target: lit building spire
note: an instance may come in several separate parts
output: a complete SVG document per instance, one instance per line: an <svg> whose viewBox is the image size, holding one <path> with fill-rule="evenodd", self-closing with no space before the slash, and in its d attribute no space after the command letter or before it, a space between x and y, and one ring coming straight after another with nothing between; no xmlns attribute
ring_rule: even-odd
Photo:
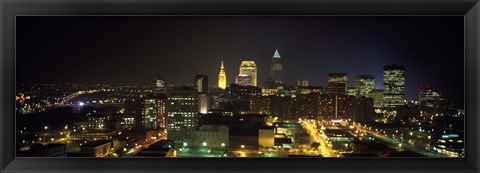
<svg viewBox="0 0 480 173"><path fill-rule="evenodd" d="M276 49L274 54L272 58L271 68L271 72L270 76L274 79L275 83L280 84L284 83L283 82L282 77L282 72L283 68L282 66L280 57L281 57L278 51L278 49Z"/></svg>
<svg viewBox="0 0 480 173"><path fill-rule="evenodd" d="M224 67L223 61L221 61L221 66L219 74L218 85L219 88L225 89L226 87L226 75Z"/></svg>
<svg viewBox="0 0 480 173"><path fill-rule="evenodd" d="M281 58L280 54L279 53L277 48L273 56L273 58Z"/></svg>

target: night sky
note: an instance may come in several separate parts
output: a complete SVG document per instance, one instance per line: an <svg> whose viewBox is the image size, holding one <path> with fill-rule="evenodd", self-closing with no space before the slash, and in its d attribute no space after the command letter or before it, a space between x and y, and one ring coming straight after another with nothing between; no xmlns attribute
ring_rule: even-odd
<svg viewBox="0 0 480 173"><path fill-rule="evenodd" d="M406 65L406 99L418 99L418 89L420 85L429 86L439 90L450 100L459 106L463 106L464 80L464 16L425 16L421 17L407 16L313 16L309 17L265 16L182 16L130 16L116 17L112 16L54 17L37 17L19 16L16 21L17 27L17 65L17 83L51 83L72 82L88 84L93 83L152 83L155 75L162 75L168 84L193 84L194 75L199 72L209 75L209 85L217 85L220 60L224 60L228 83L234 83L234 76L238 75L240 62L244 60L255 60L258 71L258 84L262 85L265 79L269 76L271 58L277 47L282 57L284 82L294 86L297 80L307 76L311 85L325 85L328 72L345 72L349 74L349 83L353 87L353 76L361 74L370 74L376 76L376 88L382 88L383 66L394 63Z"/></svg>

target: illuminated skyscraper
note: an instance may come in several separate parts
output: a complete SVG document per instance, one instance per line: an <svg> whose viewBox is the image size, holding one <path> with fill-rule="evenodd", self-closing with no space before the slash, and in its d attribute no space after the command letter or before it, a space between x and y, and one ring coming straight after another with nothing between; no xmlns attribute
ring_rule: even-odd
<svg viewBox="0 0 480 173"><path fill-rule="evenodd" d="M219 88L224 89L226 88L226 75L224 67L223 61L221 61L221 66L219 74L218 85Z"/></svg>
<svg viewBox="0 0 480 173"><path fill-rule="evenodd" d="M197 74L194 79L195 84L195 88L199 94L203 94L208 92L208 75L198 74Z"/></svg>
<svg viewBox="0 0 480 173"><path fill-rule="evenodd" d="M419 99L420 103L419 107L422 112L423 115L432 115L436 114L438 115L442 115L446 114L448 109L449 109L449 104L448 100L443 97L441 93L429 87L424 88L423 86L420 86L419 93Z"/></svg>
<svg viewBox="0 0 480 173"><path fill-rule="evenodd" d="M166 94L166 88L164 79L160 76L156 76L155 79L155 83L154 94Z"/></svg>
<svg viewBox="0 0 480 173"><path fill-rule="evenodd" d="M356 96L360 97L361 96L366 97L370 97L370 93L372 92L375 87L375 77L371 75L357 75L354 79L354 87L356 91Z"/></svg>
<svg viewBox="0 0 480 173"><path fill-rule="evenodd" d="M384 76L383 83L384 87L383 102L383 106L386 107L391 107L402 106L404 103L405 78L405 68L403 65L391 64L393 65L388 65L384 67Z"/></svg>
<svg viewBox="0 0 480 173"><path fill-rule="evenodd" d="M245 86L249 85L253 86L257 86L257 72L256 65L254 61L242 61L240 66L239 69L239 74L237 77L237 81L236 79L237 84Z"/></svg>
<svg viewBox="0 0 480 173"><path fill-rule="evenodd" d="M283 83L282 78L282 65L280 60L281 57L278 51L278 49L277 48L272 58L271 71L271 77L274 79L275 83Z"/></svg>
<svg viewBox="0 0 480 173"><path fill-rule="evenodd" d="M327 88L326 86L325 90L327 93L336 94L346 94L348 81L348 77L347 73L328 73L327 84Z"/></svg>

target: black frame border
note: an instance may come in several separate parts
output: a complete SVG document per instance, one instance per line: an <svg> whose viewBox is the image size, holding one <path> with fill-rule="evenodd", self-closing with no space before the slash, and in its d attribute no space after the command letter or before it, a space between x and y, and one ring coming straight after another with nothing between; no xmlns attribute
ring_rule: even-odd
<svg viewBox="0 0 480 173"><path fill-rule="evenodd" d="M0 168L1 172L159 172L303 172L433 172L437 173L458 172L479 172L480 140L479 124L479 89L480 27L480 5L479 0L329 0L243 0L207 0L203 1L199 0L105 0L101 1L81 0L0 0L0 77ZM15 18L19 15L465 15L465 86L466 136L465 145L466 157L462 159L441 158L437 159L415 158L322 158L318 159L306 158L247 158L223 159L207 158L203 159L183 158L166 159L158 158L125 158L117 159L69 158L15 158L15 115L14 111L15 81Z"/></svg>

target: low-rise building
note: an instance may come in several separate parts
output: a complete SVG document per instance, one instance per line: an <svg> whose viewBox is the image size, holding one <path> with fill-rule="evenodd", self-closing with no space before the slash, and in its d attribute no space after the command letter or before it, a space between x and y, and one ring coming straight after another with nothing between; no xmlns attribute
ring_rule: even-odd
<svg viewBox="0 0 480 173"><path fill-rule="evenodd" d="M259 129L258 136L258 140L259 146L263 148L267 148L274 147L274 128L272 127L263 127Z"/></svg>
<svg viewBox="0 0 480 173"><path fill-rule="evenodd" d="M107 140L98 140L100 141L96 141L88 143L85 144L80 147L81 151L81 153L86 155L90 157L104 157L111 153L110 152L112 147L112 142Z"/></svg>
<svg viewBox="0 0 480 173"><path fill-rule="evenodd" d="M202 147L219 148L228 148L229 144L229 127L228 127L224 125L202 125L198 130L194 132L194 141L193 145Z"/></svg>

